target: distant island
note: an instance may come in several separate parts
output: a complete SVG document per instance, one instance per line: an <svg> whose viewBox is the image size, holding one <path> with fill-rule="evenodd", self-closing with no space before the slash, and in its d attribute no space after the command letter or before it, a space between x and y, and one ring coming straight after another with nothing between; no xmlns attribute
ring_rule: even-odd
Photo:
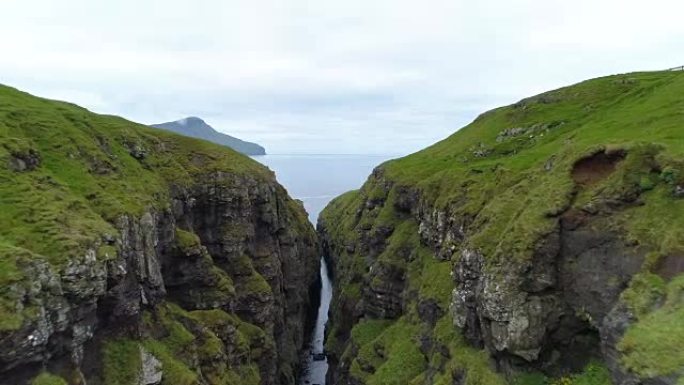
<svg viewBox="0 0 684 385"><path fill-rule="evenodd" d="M266 151L263 147L255 143L244 141L226 134L220 133L201 119L197 117L189 117L175 121L151 125L152 127L159 128L174 132L183 135L206 140L229 147L241 153L248 155L265 155Z"/></svg>

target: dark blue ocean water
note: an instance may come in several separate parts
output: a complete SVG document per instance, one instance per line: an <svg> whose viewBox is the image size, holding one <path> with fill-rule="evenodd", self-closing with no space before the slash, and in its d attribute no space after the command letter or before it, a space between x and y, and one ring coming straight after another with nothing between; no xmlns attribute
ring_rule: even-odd
<svg viewBox="0 0 684 385"><path fill-rule="evenodd" d="M365 155L265 155L252 158L266 165L275 172L278 180L288 191L291 197L302 200L311 220L315 224L321 210L335 197L347 191L360 188L375 167L383 162L397 156ZM318 315L310 346L310 353L323 353L325 324L328 318L328 311L332 294L332 286L325 263L322 260L321 269L322 288L321 293L321 303L318 311ZM325 384L325 376L328 369L327 360L317 361L310 355L305 365L305 373L300 381L301 385L314 384Z"/></svg>

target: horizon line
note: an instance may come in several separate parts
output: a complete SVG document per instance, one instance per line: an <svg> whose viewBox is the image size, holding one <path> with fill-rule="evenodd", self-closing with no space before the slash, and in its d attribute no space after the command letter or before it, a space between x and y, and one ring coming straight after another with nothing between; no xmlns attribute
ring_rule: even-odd
<svg viewBox="0 0 684 385"><path fill-rule="evenodd" d="M248 156L257 156L280 155L319 155L348 156L352 155L373 156L403 156L409 154L391 153L382 154L376 153L266 153L268 154L252 155Z"/></svg>

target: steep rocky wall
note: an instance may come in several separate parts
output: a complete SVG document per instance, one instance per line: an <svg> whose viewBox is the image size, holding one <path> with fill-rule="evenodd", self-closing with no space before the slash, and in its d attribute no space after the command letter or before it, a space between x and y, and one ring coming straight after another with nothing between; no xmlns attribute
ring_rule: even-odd
<svg viewBox="0 0 684 385"><path fill-rule="evenodd" d="M630 173L629 168L639 168L635 159L644 159L638 148L622 163L626 154L591 184L576 175L588 160L605 161L602 151L574 162L571 174L575 181L562 203L545 217L548 222L521 259L510 251L498 249L496 255L486 255L472 239L478 235L475 216L465 216L458 210L468 203L462 198L442 207L418 188L396 184L385 176L384 167L378 167L360 191L348 193L334 201L322 214L318 229L325 256L333 267L336 285L327 344L333 366L329 376L330 384L353 384L398 383L411 380L411 384L464 383L470 374L472 383L518 381L531 373L540 373L549 378L569 376L600 376L610 373L613 383L675 384L677 376L640 376L624 367L624 333L636 322L634 298L640 298L640 280L659 258L651 246L629 238L617 223L621 215L647 203L640 196L648 190L627 183L614 190L604 187L613 173ZM400 337L411 339L422 355L416 355L417 368L406 377L385 374L393 355L383 338L398 322L415 325L410 334ZM478 355L466 346L484 350L488 358L480 356L480 361L453 363L465 351ZM654 293L642 306L656 310L666 300L664 295ZM671 264L667 270L671 278L677 276L675 258L666 258ZM422 289L431 283L441 286L441 292ZM444 338L444 325L456 334ZM393 354L400 355L408 353L405 348ZM501 242L494 238L483 241L492 243Z"/></svg>
<svg viewBox="0 0 684 385"><path fill-rule="evenodd" d="M682 240L684 204L683 147L672 139L682 121L661 113L671 105L682 106L682 99L669 99L673 88L684 87L683 78L650 74L630 74L635 78L610 77L597 79L523 100L515 104L487 112L449 138L415 154L380 165L361 188L338 197L320 214L319 237L336 279L326 346L331 364L329 384L528 384L680 384L684 375L684 322Z"/></svg>
<svg viewBox="0 0 684 385"><path fill-rule="evenodd" d="M568 211L557 215L556 224L538 243L529 260L503 258L489 262L479 251L461 246L466 243L468 218L460 218L434 207L415 190L394 187L382 178L382 169L378 169L361 192L361 204L356 206L356 243L345 243L336 230L329 230L325 215L318 226L325 254L334 267L337 284L329 335L332 361L336 365L329 376L332 384L366 383L364 377L375 374L379 366L369 363L359 371L351 368L367 360L355 345L352 329L371 320L396 320L403 316L419 326L426 362L434 361L435 325L444 316L471 346L485 349L493 360L494 366L485 366L512 379L518 374L530 371L540 371L550 376L558 376L581 371L593 360L604 360L619 383L631 377L621 368L616 346L623 331L615 327L629 320L630 314L618 300L634 275L641 270L647 250L633 245L608 228L605 211L592 213ZM446 263L451 267L441 270L442 280L450 272L452 294L449 301L440 303L439 299L411 288L425 284L409 281L426 279L409 273L416 257L411 254L424 246L438 263ZM392 238L397 227L412 221L411 228L418 236L404 247L394 248L399 241ZM378 218L387 205L399 218L389 225ZM347 295L348 284L360 283L360 296ZM364 193L370 190L377 191L377 187L386 192L384 197L374 196L372 200ZM417 373L445 370L426 363ZM391 247L395 263L386 263L382 255ZM446 346L437 346L446 360L453 356ZM353 260L366 257L362 268L350 266ZM433 383L429 379L421 378L415 383ZM362 225L369 216L374 224Z"/></svg>
<svg viewBox="0 0 684 385"><path fill-rule="evenodd" d="M319 256L316 235L301 203L291 199L270 170L254 161L227 148L157 130L115 117L94 114L71 104L38 98L0 85L0 384L5 385L94 385L294 384L312 306L309 292L318 282Z"/></svg>
<svg viewBox="0 0 684 385"><path fill-rule="evenodd" d="M305 222L302 207L288 198L285 191L277 184L219 172L209 175L192 188L175 191L170 209L162 212L150 211L139 217L121 216L116 222L116 234L107 235L79 260L70 261L62 271L53 271L46 263L30 260L23 261L27 279L14 284L9 293L18 306L30 307L34 315L17 330L3 333L0 345L0 384L19 384L33 378L44 368L51 368L68 378L81 377L80 372L92 373L93 377L84 374L84 383L99 383L101 363L88 362L95 367L84 367L84 355L96 354L87 350L101 348L88 343L114 337L121 338L144 339L148 331L142 320L144 312L155 313L157 307L167 302L177 303L186 312L219 309L261 329L274 346L264 346L260 357L250 357L258 363L262 384L292 384L305 334L304 328L309 304L308 289L315 282L318 269L317 249L314 235ZM199 373L197 383L214 383L201 377L202 364L190 369ZM107 255L97 255L98 248Z"/></svg>

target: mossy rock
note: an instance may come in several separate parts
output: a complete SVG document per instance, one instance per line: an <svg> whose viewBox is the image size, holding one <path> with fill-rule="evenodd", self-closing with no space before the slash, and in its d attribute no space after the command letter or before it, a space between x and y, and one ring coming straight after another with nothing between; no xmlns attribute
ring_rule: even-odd
<svg viewBox="0 0 684 385"><path fill-rule="evenodd" d="M63 377L58 376L45 372L43 372L33 379L31 381L30 385L68 385L67 381L62 378ZM111 383L114 385L117 383Z"/></svg>
<svg viewBox="0 0 684 385"><path fill-rule="evenodd" d="M190 251L199 247L201 243L199 237L195 234L191 232L176 228L175 231L175 241L177 246L181 251L186 252Z"/></svg>

